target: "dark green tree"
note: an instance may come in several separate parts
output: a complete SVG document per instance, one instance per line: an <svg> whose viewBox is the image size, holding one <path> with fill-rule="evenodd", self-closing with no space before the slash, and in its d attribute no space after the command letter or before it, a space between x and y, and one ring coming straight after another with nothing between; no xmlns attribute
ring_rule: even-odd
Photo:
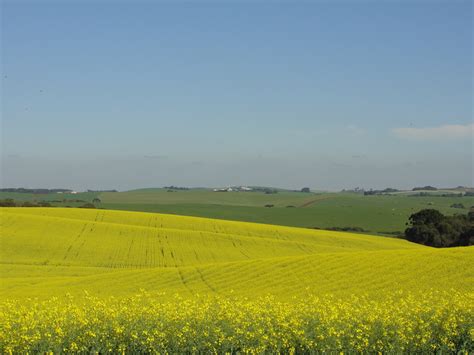
<svg viewBox="0 0 474 355"><path fill-rule="evenodd" d="M407 240L417 243L435 247L449 247L471 245L474 243L474 214L463 215L445 216L437 210L431 209L425 209L413 214L409 218L408 227L405 231L405 235Z"/></svg>
<svg viewBox="0 0 474 355"><path fill-rule="evenodd" d="M413 214L409 217L409 223L413 225L420 224L435 224L440 222L444 219L444 215L437 210L433 209L425 209Z"/></svg>

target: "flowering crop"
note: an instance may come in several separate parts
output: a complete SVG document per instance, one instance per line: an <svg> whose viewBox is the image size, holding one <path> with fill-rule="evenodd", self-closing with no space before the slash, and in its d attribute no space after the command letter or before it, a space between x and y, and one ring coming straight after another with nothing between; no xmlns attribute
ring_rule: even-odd
<svg viewBox="0 0 474 355"><path fill-rule="evenodd" d="M474 295L454 291L444 292L432 291L423 293L398 293L379 301L367 296L353 296L347 299L339 299L329 296L280 301L271 296L261 297L256 299L197 296L191 299L175 296L165 302L160 295L143 292L132 297L99 299L88 295L79 298L67 297L63 299L55 298L44 301L4 301L0 307L0 349L1 353L57 352L198 353L264 353L338 352L343 351L400 353L441 352L474 352Z"/></svg>
<svg viewBox="0 0 474 355"><path fill-rule="evenodd" d="M356 234L167 215L99 210L49 208L0 208L0 275L0 349L0 353L92 352L103 353L251 353L385 352L390 353L474 352L474 247L451 248L440 250L410 243L404 240Z"/></svg>

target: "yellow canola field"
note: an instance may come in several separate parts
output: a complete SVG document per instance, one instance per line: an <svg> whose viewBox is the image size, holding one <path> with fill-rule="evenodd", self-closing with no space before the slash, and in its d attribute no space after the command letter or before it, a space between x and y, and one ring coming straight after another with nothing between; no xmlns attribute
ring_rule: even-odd
<svg viewBox="0 0 474 355"><path fill-rule="evenodd" d="M64 351L189 352L227 352L385 351L392 352L474 350L474 320L472 304L474 292L474 247L434 249L396 239L356 234L148 213L62 208L0 208L0 215L0 297L5 300L0 304L0 352Z"/></svg>
<svg viewBox="0 0 474 355"><path fill-rule="evenodd" d="M345 300L336 298L309 296L304 298L282 301L270 296L253 299L240 298L208 297L180 298L176 296L171 300L162 302L159 295L143 293L127 298L115 298L99 299L88 295L77 300L71 296L61 301L57 298L32 304L20 302L4 302L1 306L0 346L3 353L60 353L64 352L101 353L275 353L338 353L342 352L377 353L471 353L474 345L473 324L474 298L453 291L445 292L413 293L398 293L379 301L366 296L352 296Z"/></svg>

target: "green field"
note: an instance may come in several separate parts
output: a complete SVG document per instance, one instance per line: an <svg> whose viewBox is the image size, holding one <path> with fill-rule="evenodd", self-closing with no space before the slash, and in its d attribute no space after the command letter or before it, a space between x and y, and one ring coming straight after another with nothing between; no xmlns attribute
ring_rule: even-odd
<svg viewBox="0 0 474 355"><path fill-rule="evenodd" d="M474 197L443 197L435 196L413 197L403 194L368 196L352 193L307 193L280 191L276 194L266 194L262 192L214 192L208 189L197 189L169 192L165 189L143 189L126 192L108 193L80 193L76 195L64 194L53 194L43 195L0 193L0 199L7 197L25 201L50 201L79 199L90 202L97 197L102 201L97 207L108 209L162 213L242 221L311 228L359 227L371 234L393 235L403 233L409 215L424 208L435 208L448 215L456 213L467 213L468 208L474 205ZM68 206L77 207L84 203L72 202L52 202L56 206ZM456 203L461 203L467 208L461 209L449 207ZM271 208L263 207L266 205L275 205Z"/></svg>
<svg viewBox="0 0 474 355"><path fill-rule="evenodd" d="M57 208L0 208L1 240L0 264L2 279L0 297L5 301L0 304L0 346L2 352L89 351L154 351L169 352L196 351L225 352L237 347L246 352L338 351L352 349L363 351L411 351L471 349L474 343L469 337L474 318L471 300L474 294L474 247L434 249L398 239L348 233L160 214L92 209ZM386 335L377 335L380 330L387 328ZM441 327L449 323L450 331Z"/></svg>

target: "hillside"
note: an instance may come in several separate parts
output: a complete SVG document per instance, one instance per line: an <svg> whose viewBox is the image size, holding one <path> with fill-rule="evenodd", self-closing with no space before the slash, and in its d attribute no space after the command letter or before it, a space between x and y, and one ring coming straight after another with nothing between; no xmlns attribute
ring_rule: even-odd
<svg viewBox="0 0 474 355"><path fill-rule="evenodd" d="M255 296L270 293L282 298L309 293L332 293L341 297L362 292L376 295L382 290L456 289L462 291L473 291L474 273L469 266L474 262L474 248L459 248L439 250L413 244L403 240L347 233L315 230L149 213L58 208L2 208L0 221L2 230L0 256L2 279L0 294L3 298L44 297L68 293L79 294L86 290L98 295L126 295L135 293L141 289L186 295L207 294Z"/></svg>

